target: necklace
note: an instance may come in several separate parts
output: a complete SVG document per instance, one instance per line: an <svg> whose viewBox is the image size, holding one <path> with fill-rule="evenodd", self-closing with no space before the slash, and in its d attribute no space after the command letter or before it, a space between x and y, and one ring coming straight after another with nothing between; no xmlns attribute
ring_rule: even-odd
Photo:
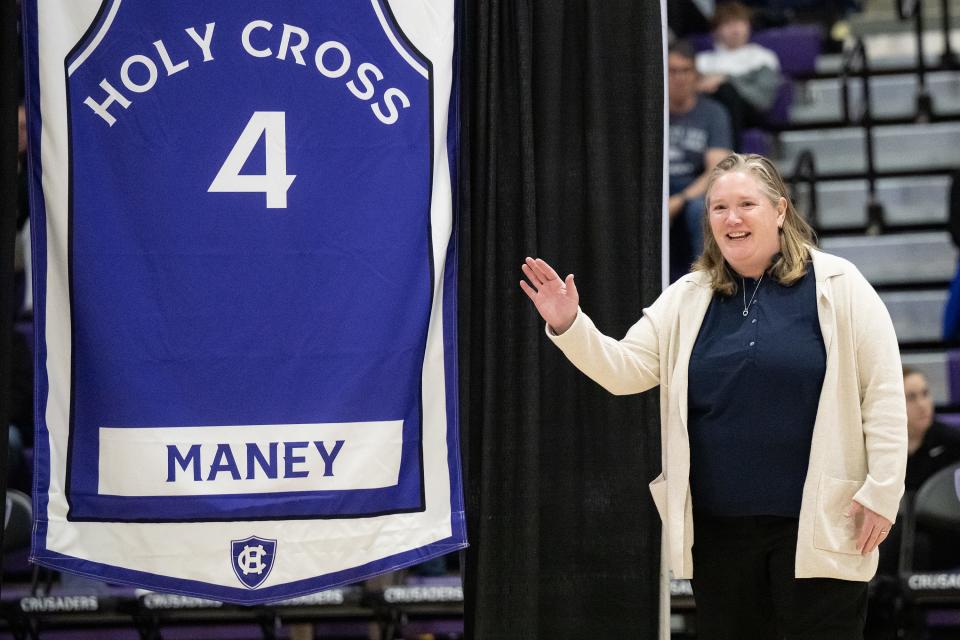
<svg viewBox="0 0 960 640"><path fill-rule="evenodd" d="M747 317L749 313L749 308L754 300L765 273L764 273L758 281L752 296L751 297L749 302L747 302L745 294L745 281L742 277L742 285L741 289L743 294L744 306L742 313L743 317Z"/></svg>

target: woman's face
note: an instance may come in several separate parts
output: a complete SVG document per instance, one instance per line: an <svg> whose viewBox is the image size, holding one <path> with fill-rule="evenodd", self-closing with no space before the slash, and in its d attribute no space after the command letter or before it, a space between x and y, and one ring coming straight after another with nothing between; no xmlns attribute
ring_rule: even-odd
<svg viewBox="0 0 960 640"><path fill-rule="evenodd" d="M919 373L912 373L904 377L904 384L909 432L918 435L924 434L933 422L934 412L934 404L925 377Z"/></svg>
<svg viewBox="0 0 960 640"><path fill-rule="evenodd" d="M717 178L709 192L707 201L709 224L715 240L724 258L742 276L757 278L769 266L772 256L780 251L779 227L784 223L787 201L782 196L775 206L763 191L760 182L749 173L730 171Z"/></svg>

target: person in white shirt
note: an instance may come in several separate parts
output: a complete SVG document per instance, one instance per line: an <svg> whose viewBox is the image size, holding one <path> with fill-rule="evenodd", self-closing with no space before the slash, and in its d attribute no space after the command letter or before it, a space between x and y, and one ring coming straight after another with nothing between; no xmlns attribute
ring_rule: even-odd
<svg viewBox="0 0 960 640"><path fill-rule="evenodd" d="M773 104L782 81L779 60L774 52L758 44L750 42L751 32L751 10L737 1L718 5L712 20L712 32L714 40L714 49L697 54L696 65L701 78L698 88L726 106L731 118L737 148L740 149L740 136L743 129L750 127L763 126L766 121L765 114Z"/></svg>

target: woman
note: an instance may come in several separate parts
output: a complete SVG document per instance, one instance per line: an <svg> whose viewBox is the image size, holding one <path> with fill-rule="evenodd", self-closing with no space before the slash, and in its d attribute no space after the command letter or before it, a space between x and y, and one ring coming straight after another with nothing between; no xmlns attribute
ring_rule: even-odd
<svg viewBox="0 0 960 640"><path fill-rule="evenodd" d="M811 229L790 203L783 180L769 159L732 154L716 166L707 184L705 250L691 272L669 287L619 342L600 333L578 306L579 298L572 274L563 281L545 261L528 258L522 269L529 281L520 284L547 323L547 335L577 367L614 394L637 393L660 384L662 474L650 484L653 498L663 522L670 570L676 578L692 578L700 638L827 638L835 640L862 638L868 582L877 568L877 547L889 532L902 493L906 452L906 420L898 346L890 318L876 293L851 263L814 249Z"/></svg>
<svg viewBox="0 0 960 640"><path fill-rule="evenodd" d="M960 430L948 426L935 420L933 399L925 376L920 372L909 367L903 367L903 376L907 410L908 452L905 486L908 491L917 491L924 482L940 470L960 460Z"/></svg>

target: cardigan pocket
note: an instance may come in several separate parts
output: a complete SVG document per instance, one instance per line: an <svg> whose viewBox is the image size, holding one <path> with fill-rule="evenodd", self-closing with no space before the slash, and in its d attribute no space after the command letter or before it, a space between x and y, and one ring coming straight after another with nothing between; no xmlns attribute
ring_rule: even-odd
<svg viewBox="0 0 960 640"><path fill-rule="evenodd" d="M649 484L649 489L662 523L666 523L667 486L663 472L652 481Z"/></svg>
<svg viewBox="0 0 960 640"><path fill-rule="evenodd" d="M854 555L861 555L857 548L858 518L843 515L851 504L854 496L862 485L862 481L838 479L822 473L819 484L813 542L815 547L822 550Z"/></svg>

